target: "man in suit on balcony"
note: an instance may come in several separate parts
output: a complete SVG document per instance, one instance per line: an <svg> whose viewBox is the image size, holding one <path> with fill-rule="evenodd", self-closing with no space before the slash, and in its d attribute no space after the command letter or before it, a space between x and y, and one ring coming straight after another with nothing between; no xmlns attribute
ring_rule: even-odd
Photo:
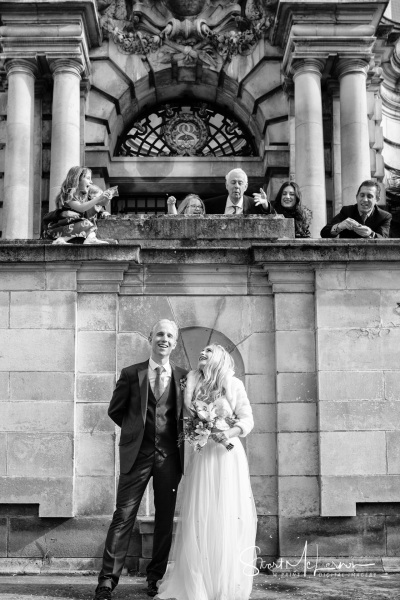
<svg viewBox="0 0 400 600"><path fill-rule="evenodd" d="M385 238L389 237L390 223L392 218L391 214L381 209L376 205L380 197L380 187L378 183L372 180L367 180L361 183L356 196L357 203L349 206L344 206L338 214L321 230L320 234L322 238L362 238L366 239Z"/></svg>
<svg viewBox="0 0 400 600"><path fill-rule="evenodd" d="M237 168L230 171L226 176L226 188L228 192L228 199L225 195L213 199L209 206L206 202L207 214L244 215L264 215L275 214L275 211L268 200L264 191L260 189L260 193L253 194L254 198L244 195L244 193L247 189L248 185L248 179L246 174L241 168Z"/></svg>

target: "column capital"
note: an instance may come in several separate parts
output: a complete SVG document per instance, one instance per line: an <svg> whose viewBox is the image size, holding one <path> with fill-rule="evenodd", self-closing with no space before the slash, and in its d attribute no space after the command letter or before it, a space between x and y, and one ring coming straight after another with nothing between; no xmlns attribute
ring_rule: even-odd
<svg viewBox="0 0 400 600"><path fill-rule="evenodd" d="M354 57L339 57L338 63L336 68L339 80L344 76L353 73L360 73L366 76L368 72L369 68L369 62L370 62L368 58Z"/></svg>
<svg viewBox="0 0 400 600"><path fill-rule="evenodd" d="M50 60L50 69L54 77L57 73L70 73L77 76L80 80L84 68L80 61L72 58L61 58L57 59Z"/></svg>
<svg viewBox="0 0 400 600"><path fill-rule="evenodd" d="M320 58L309 57L311 58L297 59L293 61L290 70L293 75L294 80L298 75L306 73L312 73L316 74L321 78L325 63L325 59Z"/></svg>
<svg viewBox="0 0 400 600"><path fill-rule="evenodd" d="M24 73L36 78L39 73L38 67L35 60L17 58L7 59L4 64L4 67L8 78L10 74L19 73Z"/></svg>

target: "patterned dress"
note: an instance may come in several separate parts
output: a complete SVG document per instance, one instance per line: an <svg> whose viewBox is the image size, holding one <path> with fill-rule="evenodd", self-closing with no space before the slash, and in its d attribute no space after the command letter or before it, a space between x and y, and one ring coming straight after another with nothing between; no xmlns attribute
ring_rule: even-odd
<svg viewBox="0 0 400 600"><path fill-rule="evenodd" d="M82 238L82 241L87 238L89 234L96 233L97 229L96 220L97 222L97 214L88 218L87 213L80 213L70 208L67 202L57 211L57 220L48 224L43 233L43 238L54 240L61 237L70 238ZM75 201L81 202L80 198L74 198Z"/></svg>

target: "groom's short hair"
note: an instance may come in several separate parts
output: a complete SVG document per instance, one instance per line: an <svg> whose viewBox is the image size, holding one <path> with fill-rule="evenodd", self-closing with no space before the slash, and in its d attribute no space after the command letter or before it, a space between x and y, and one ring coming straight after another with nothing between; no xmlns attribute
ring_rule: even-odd
<svg viewBox="0 0 400 600"><path fill-rule="evenodd" d="M174 321L167 319L161 318L163 319L160 319L156 322L154 324L150 331L149 335L149 339L151 338L157 325L162 322L167 322L171 325L175 332L176 341L177 340L179 336L179 329L177 325Z"/></svg>

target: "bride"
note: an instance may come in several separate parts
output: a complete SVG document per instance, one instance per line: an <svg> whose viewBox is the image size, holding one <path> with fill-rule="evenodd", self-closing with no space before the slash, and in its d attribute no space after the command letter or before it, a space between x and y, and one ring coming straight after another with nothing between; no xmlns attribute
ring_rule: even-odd
<svg viewBox="0 0 400 600"><path fill-rule="evenodd" d="M183 600L248 600L251 593L255 559L256 513L245 451L238 437L244 437L250 432L254 424L250 405L243 383L233 375L234 361L222 346L213 344L205 348L200 355L197 369L188 373L185 391L185 411L188 416L193 416L193 401L214 402L217 416L226 419L229 424L226 430L213 432L199 452L191 452L185 472L180 518L174 542L169 559L175 562L169 567L160 585L157 598ZM227 451L229 443L234 447Z"/></svg>

